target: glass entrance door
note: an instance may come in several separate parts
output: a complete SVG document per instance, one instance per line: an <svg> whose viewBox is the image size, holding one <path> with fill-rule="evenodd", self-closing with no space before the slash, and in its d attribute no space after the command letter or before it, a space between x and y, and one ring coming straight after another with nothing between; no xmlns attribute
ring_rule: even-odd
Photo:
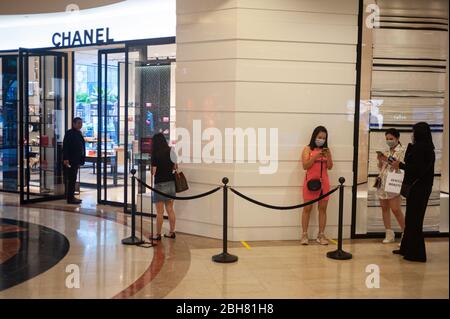
<svg viewBox="0 0 450 319"><path fill-rule="evenodd" d="M39 50L19 49L19 149L20 197L21 203L25 203L59 199L63 199L65 190L64 184L62 160L62 144L67 125L67 53Z"/></svg>
<svg viewBox="0 0 450 319"><path fill-rule="evenodd" d="M124 205L124 177L128 169L126 167L126 132L125 128L126 114L125 101L124 97L125 93L125 49L98 50L98 86L97 90L98 102L98 120L96 145L92 144L87 151L87 155L96 155L98 195L98 202L104 204L117 205L121 206ZM96 152L91 151L90 147L96 147Z"/></svg>

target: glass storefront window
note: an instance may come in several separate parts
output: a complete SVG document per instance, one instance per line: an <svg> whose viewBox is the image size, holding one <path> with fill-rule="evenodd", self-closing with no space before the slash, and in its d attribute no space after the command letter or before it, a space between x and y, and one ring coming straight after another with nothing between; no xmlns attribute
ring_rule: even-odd
<svg viewBox="0 0 450 319"><path fill-rule="evenodd" d="M18 121L17 112L17 56L5 56L0 58L0 190L17 191L18 183L18 151L17 125Z"/></svg>
<svg viewBox="0 0 450 319"><path fill-rule="evenodd" d="M358 183L355 228L356 235L384 234L390 218L391 229L397 232L403 231L390 209L388 217L383 218L382 207L383 192L374 187L375 181L382 171L378 166L377 152L388 152L385 135L388 129L395 128L400 134L400 142L405 150L411 141L412 127L417 122L427 122L431 127L436 157L433 190L429 199L424 221L423 229L427 232L445 232L448 226L441 224L442 214L449 214L445 210L445 205L441 205L442 196L440 183L442 154L448 146L443 144L446 80L446 62L448 54L447 44L448 31L436 25L430 25L434 30L409 27L417 23L414 19L425 19L425 17L414 17L415 13L408 8L408 1L401 1L397 4L405 10L405 15L411 17L403 19L401 24L383 28L383 24L398 23L394 18L389 22L381 22L381 28L363 27L363 42L360 117L360 142L358 146L359 157L358 170ZM383 1L379 3L382 14L380 20L389 15L391 8L386 6L387 2ZM401 209L404 216L406 209L406 200L401 196Z"/></svg>

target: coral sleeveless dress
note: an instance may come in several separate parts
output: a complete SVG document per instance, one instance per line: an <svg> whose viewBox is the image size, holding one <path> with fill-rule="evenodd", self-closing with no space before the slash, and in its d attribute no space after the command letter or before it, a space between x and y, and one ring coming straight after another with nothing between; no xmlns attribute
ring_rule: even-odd
<svg viewBox="0 0 450 319"><path fill-rule="evenodd" d="M318 198L321 194L324 194L330 191L330 185L327 167L327 162L325 157L319 157L313 164L306 172L303 187L303 198L305 202ZM314 179L320 179L321 173L321 164L322 166L322 190L314 191L310 191L307 186L308 181ZM321 151L321 148L315 148L310 154L310 158ZM321 200L329 200L329 196L328 196Z"/></svg>

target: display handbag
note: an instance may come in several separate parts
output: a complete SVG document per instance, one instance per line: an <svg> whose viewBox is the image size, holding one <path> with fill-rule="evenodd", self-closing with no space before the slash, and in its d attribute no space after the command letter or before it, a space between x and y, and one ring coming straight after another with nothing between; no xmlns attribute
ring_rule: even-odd
<svg viewBox="0 0 450 319"><path fill-rule="evenodd" d="M400 194L403 183L404 175L404 171L400 170L399 171L399 172L394 171L390 172L388 172L386 179L384 190L385 191L389 193Z"/></svg>
<svg viewBox="0 0 450 319"><path fill-rule="evenodd" d="M308 190L313 191L317 191L322 190L322 174L323 162L321 159L320 163L321 167L320 174L320 179L312 179L307 182L307 186Z"/></svg>
<svg viewBox="0 0 450 319"><path fill-rule="evenodd" d="M185 175L181 172L175 171L175 175L174 173L175 179L175 183L176 193L182 192L188 190L189 188Z"/></svg>

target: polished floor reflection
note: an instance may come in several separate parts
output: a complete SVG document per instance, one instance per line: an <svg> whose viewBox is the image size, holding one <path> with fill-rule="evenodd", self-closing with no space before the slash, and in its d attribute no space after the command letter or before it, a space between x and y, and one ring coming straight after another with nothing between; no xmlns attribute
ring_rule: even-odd
<svg viewBox="0 0 450 319"><path fill-rule="evenodd" d="M129 217L122 214L120 209L103 206L96 207L87 194L81 208L57 202L18 207L16 195L0 194L0 287L0 298L272 298L449 298L449 245L448 238L427 239L428 263L409 262L391 253L397 244L382 245L379 240L346 240L344 248L355 256L351 261L337 261L326 258L326 252L335 249L334 244L326 247L314 244L302 246L296 241L248 242L248 248L237 242L229 243L230 252L239 256L239 262L232 264L218 264L211 261L212 256L221 252L221 241L183 234L179 234L175 240L164 238L160 244L152 248L146 248L121 245L121 239L130 235ZM369 275L367 265L377 265L380 276L380 288L368 288L366 283ZM6 268L20 254L27 257L15 260L16 272L23 267L40 270L30 277L20 277ZM145 219L143 237L148 237L149 221ZM37 261L42 262L44 266L35 266ZM79 280L79 289L74 284ZM54 242L47 241L55 237Z"/></svg>
<svg viewBox="0 0 450 319"><path fill-rule="evenodd" d="M58 263L67 253L69 249L69 241L64 235L50 228L39 225L13 219L0 218L0 246L2 247L0 255L0 291L4 290L28 280L48 270Z"/></svg>

